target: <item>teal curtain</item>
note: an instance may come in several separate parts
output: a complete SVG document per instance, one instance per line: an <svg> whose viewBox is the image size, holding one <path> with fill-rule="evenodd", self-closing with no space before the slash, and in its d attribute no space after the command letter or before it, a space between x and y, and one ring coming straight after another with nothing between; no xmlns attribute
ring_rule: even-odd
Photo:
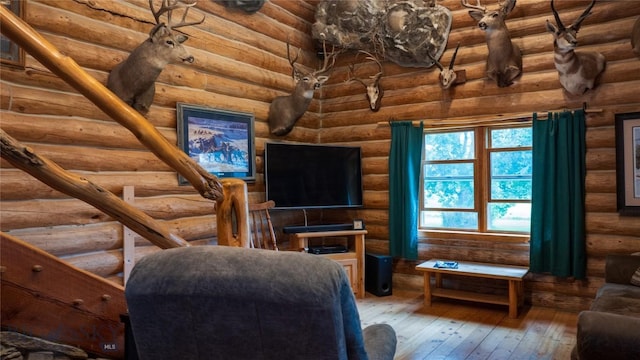
<svg viewBox="0 0 640 360"><path fill-rule="evenodd" d="M536 273L549 273L556 276L584 279L586 271L585 231L585 214L584 210L585 186L585 118L583 109L572 112L548 113L548 120L539 120L537 114L533 114L533 162L530 252L530 270Z"/></svg>
<svg viewBox="0 0 640 360"><path fill-rule="evenodd" d="M423 137L423 123L418 127L413 126L411 122L391 122L391 143L389 161L389 243L391 256L414 260L418 259L417 234L419 210L419 197L420 171Z"/></svg>

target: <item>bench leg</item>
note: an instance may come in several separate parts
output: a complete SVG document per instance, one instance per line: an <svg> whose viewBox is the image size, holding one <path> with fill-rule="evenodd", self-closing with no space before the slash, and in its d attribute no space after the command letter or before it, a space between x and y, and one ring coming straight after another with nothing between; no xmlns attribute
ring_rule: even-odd
<svg viewBox="0 0 640 360"><path fill-rule="evenodd" d="M520 292L519 287L519 281L509 280L509 318L517 318L518 314L519 297L518 293Z"/></svg>
<svg viewBox="0 0 640 360"><path fill-rule="evenodd" d="M424 275L424 305L427 306L431 306L431 286L430 282L431 274L430 272L425 272Z"/></svg>
<svg viewBox="0 0 640 360"><path fill-rule="evenodd" d="M436 288L442 288L442 274L440 273L435 273L435 284Z"/></svg>
<svg viewBox="0 0 640 360"><path fill-rule="evenodd" d="M522 281L518 281L518 304L519 306L523 306L524 304L524 282Z"/></svg>

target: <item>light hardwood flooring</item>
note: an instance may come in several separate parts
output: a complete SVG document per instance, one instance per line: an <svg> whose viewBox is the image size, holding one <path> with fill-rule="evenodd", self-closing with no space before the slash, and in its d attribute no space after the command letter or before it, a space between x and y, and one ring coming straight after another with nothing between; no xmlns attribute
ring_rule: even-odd
<svg viewBox="0 0 640 360"><path fill-rule="evenodd" d="M367 293L364 299L357 300L360 315L363 327L376 323L387 323L394 327L398 341L395 360L434 359L497 359L570 359L570 354L575 342L577 312L568 312L542 307L525 306L520 308L518 319L509 319L507 306L502 306L435 298L431 307L425 307L423 303L424 295L420 292L394 290L391 296L380 297Z"/></svg>

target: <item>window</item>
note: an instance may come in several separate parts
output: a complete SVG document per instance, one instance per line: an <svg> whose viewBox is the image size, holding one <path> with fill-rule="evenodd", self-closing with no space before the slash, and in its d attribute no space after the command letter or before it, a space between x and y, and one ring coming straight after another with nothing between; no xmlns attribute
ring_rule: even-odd
<svg viewBox="0 0 640 360"><path fill-rule="evenodd" d="M505 232L528 233L530 228L531 187L532 173L532 130L530 126L521 127L481 127L462 130L425 131L423 155L421 185L421 210L419 227L423 230L435 229L480 232Z"/></svg>

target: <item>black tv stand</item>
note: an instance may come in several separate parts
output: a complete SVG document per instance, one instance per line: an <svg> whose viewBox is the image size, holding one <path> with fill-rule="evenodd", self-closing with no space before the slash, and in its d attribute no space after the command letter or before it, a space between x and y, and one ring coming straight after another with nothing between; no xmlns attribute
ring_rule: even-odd
<svg viewBox="0 0 640 360"><path fill-rule="evenodd" d="M353 226L352 222L347 224L330 224L308 225L299 225L287 226L283 227L283 233L298 233L315 232L336 231L349 230L353 230Z"/></svg>

